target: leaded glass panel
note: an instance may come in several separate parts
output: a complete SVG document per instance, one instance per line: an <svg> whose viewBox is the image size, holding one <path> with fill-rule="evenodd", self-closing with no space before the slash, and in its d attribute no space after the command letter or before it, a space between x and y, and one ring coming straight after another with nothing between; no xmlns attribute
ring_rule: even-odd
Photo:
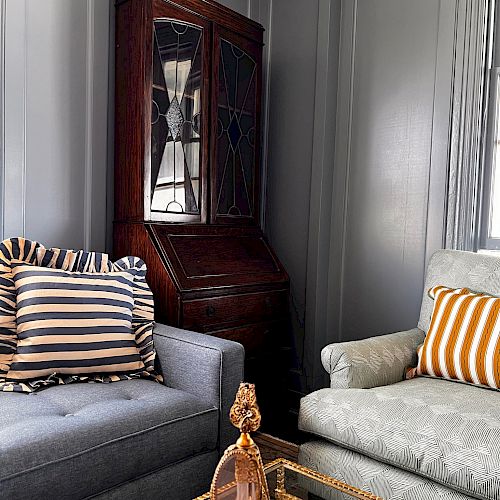
<svg viewBox="0 0 500 500"><path fill-rule="evenodd" d="M252 217L254 212L253 201L254 184L256 107L256 62L251 56L229 41L221 39L220 44L220 53L218 99L217 158L217 196L216 215L242 217Z"/></svg>
<svg viewBox="0 0 500 500"><path fill-rule="evenodd" d="M201 155L200 143L201 133L201 101L203 38L201 28L181 22L161 19L154 21L153 88L152 114L151 175L151 212L153 220L156 214L200 214L200 177Z"/></svg>

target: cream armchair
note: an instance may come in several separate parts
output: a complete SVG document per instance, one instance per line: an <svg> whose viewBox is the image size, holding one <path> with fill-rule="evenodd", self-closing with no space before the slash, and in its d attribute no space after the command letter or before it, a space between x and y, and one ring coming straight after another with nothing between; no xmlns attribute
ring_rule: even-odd
<svg viewBox="0 0 500 500"><path fill-rule="evenodd" d="M442 250L433 255L428 266L418 327L412 330L355 341L328 345L322 351L322 364L330 375L331 386L313 393L302 399L299 417L299 428L311 434L311 440L300 447L299 462L388 500L421 500L430 499L463 500L473 498L496 500L500 498L500 391L462 383L426 377L405 380L405 370L417 363L417 348L423 341L430 324L433 302L427 295L427 289L439 284L455 288L466 287L476 291L500 296L500 258L464 252ZM344 498L331 493L316 491L323 498Z"/></svg>

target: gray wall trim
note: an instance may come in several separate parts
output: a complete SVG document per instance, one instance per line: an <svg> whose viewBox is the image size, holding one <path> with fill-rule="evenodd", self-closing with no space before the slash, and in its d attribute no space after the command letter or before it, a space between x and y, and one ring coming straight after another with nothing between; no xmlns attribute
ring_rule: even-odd
<svg viewBox="0 0 500 500"><path fill-rule="evenodd" d="M448 182L448 199L445 247L464 250L477 250L479 241L479 193L481 178L481 164L484 129L485 96L487 63L490 59L487 54L490 34L490 0L458 0L458 20L456 34L455 68L453 85L452 120L450 145L451 149Z"/></svg>
<svg viewBox="0 0 500 500"><path fill-rule="evenodd" d="M268 158L267 154L269 145L269 120L270 122L269 110L271 70L272 31L272 24L273 0L268 0L267 5L268 12L264 17L267 21L266 30L264 37L265 46L264 50L263 79L263 93L262 104L265 110L263 118L262 163L262 173L261 177L262 181L261 202L261 227L265 232L266 224L267 181L268 171Z"/></svg>
<svg viewBox="0 0 500 500"><path fill-rule="evenodd" d="M320 306L315 304L317 273L321 273L320 279L327 275L314 260L318 258L318 251L313 248L319 237L310 226L312 206L310 196L315 196L323 210L322 193L310 185L317 182L316 175L323 176L322 168L333 169L333 155L328 166L322 166L323 157L322 144L333 143L335 137L320 129L331 117L325 117L326 109L321 110L322 115L315 116L315 112L329 100L335 104L336 92L332 82L336 82L337 70L332 68L328 57L337 57L338 47L338 28L336 33L330 32L328 28L331 12L340 1L273 0L271 40L272 51L268 134L267 209L265 225L265 233L290 275L291 293L290 307L291 313L290 344L292 351L292 363L289 375L290 386L301 391L306 385L312 386L315 370L304 357L315 357L313 350L313 336L318 332L316 314ZM305 311L311 305L311 311L307 320L315 329L310 334L305 331ZM327 84L325 76L333 71L333 77ZM304 352L306 338L309 343L308 352ZM320 19L325 10L330 12L324 19ZM330 206L323 212L329 216ZM329 236L324 248L327 252ZM322 186L322 180L318 181L317 186ZM267 0L261 3L261 7L266 5ZM331 93L327 96L326 85Z"/></svg>
<svg viewBox="0 0 500 500"><path fill-rule="evenodd" d="M93 204L92 195L92 171L93 169L92 140L94 119L93 106L94 64L94 0L87 0L87 24L86 28L87 32L86 47L86 69L85 73L86 81L86 118L85 129L85 161L84 194L84 214L83 227L84 233L83 237L84 247L87 251L91 249L92 224L92 208Z"/></svg>
<svg viewBox="0 0 500 500"><path fill-rule="evenodd" d="M342 340L342 294L344 278L344 265L347 219L350 162L351 150L353 90L355 67L356 24L358 4L357 0L346 0L342 2L341 21L338 97L337 108L335 165L334 172L331 226L330 255L328 278L327 334L329 342L337 342Z"/></svg>
<svg viewBox="0 0 500 500"><path fill-rule="evenodd" d="M86 0L82 1L53 0L44 8L34 0L0 0L3 26L2 51L3 56L1 97L3 104L1 111L2 123L7 124L0 133L0 155L3 177L0 181L2 237L22 236L37 239L48 245L104 250L106 229L107 121L108 115L109 1ZM40 210L40 203L45 204L45 211Z"/></svg>
<svg viewBox="0 0 500 500"><path fill-rule="evenodd" d="M261 156L261 194L260 217L261 226L265 231L266 219L266 204L268 161L267 153L268 149L269 113L270 82L271 68L272 30L272 20L273 0L248 0L246 16L264 26L264 40L262 74L262 100L261 107L262 111Z"/></svg>
<svg viewBox="0 0 500 500"><path fill-rule="evenodd" d="M90 153L89 190L85 200L90 206L89 220L90 224L90 236L88 248L94 250L105 251L107 246L106 241L111 228L107 214L107 204L111 202L107 199L108 187L108 171L113 167L113 143L108 141L110 132L108 122L114 119L114 101L109 97L110 75L114 61L114 42L110 42L109 32L110 28L109 22L110 12L114 13L114 8L112 2L97 0L88 0L91 5L89 12L89 21L87 39L90 52L88 61L89 67L87 85L90 93L89 112L87 119L91 125L90 132Z"/></svg>
<svg viewBox="0 0 500 500"><path fill-rule="evenodd" d="M450 160L450 148L451 126L450 114L452 109L455 62L455 56L457 41L457 28L459 15L459 3L455 0L441 0L439 8L439 22L436 58L432 133L428 193L426 240L425 261L426 265L434 250L445 247L445 239L448 169L442 165L448 165Z"/></svg>
<svg viewBox="0 0 500 500"><path fill-rule="evenodd" d="M108 49L107 53L108 59L108 74L107 85L108 111L106 136L107 138L107 163L108 163L106 175L106 193L105 197L106 201L106 217L107 221L105 239L105 251L111 254L113 249L113 231L114 209L114 138L115 92L115 9L113 0L110 0L108 4L108 14L107 18L108 28Z"/></svg>
<svg viewBox="0 0 500 500"><path fill-rule="evenodd" d="M442 247L446 212L446 186L450 128L449 113L450 107L451 65L455 35L455 0L411 2L383 1L379 3L342 0L342 10L336 136L332 208L326 336L329 342L347 341L401 329L417 319L426 258L436 249ZM379 297L378 290L393 286ZM393 57L384 61L384 50ZM412 37L424 42L415 46ZM372 24L370 16L377 16ZM390 311L397 302L397 310Z"/></svg>
<svg viewBox="0 0 500 500"><path fill-rule="evenodd" d="M252 16L253 13L255 16L255 8L257 3L257 8L259 7L258 2L258 0L248 0L246 16L249 18L254 19Z"/></svg>
<svg viewBox="0 0 500 500"><path fill-rule="evenodd" d="M339 31L340 13L340 0L320 0L318 6L317 52L312 155L307 260L305 330L309 334L305 336L304 357L304 365L312 368L311 373L307 373L307 383L312 388L320 386L325 382L325 373L320 362L319 353L328 342L327 328L328 276L324 271L328 266L330 259L330 236L332 209L333 169L335 154L335 134L337 97L338 60L339 48L337 35Z"/></svg>
<svg viewBox="0 0 500 500"><path fill-rule="evenodd" d="M4 159L4 189L2 202L4 210L3 237L20 236L25 236L26 218L26 104L27 99L26 86L26 69L28 61L27 44L27 25L29 13L29 4L27 0L6 0L5 17L5 57L4 66L5 74L10 76L4 80L5 90L5 107L3 111L5 123L10 125L5 128ZM8 50L13 46L17 50Z"/></svg>
<svg viewBox="0 0 500 500"><path fill-rule="evenodd" d="M5 177L4 173L5 165L5 134L6 126L4 109L5 111L5 25L6 19L5 15L6 7L6 0L0 0L0 191L0 233L3 237L4 219L4 203L3 203L5 191Z"/></svg>

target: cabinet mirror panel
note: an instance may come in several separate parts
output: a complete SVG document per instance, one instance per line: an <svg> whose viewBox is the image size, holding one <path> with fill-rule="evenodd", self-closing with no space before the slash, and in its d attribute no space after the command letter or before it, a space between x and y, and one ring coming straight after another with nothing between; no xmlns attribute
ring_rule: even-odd
<svg viewBox="0 0 500 500"><path fill-rule="evenodd" d="M251 56L229 41L220 38L220 55L218 92L216 166L216 186L217 192L216 215L228 217L254 217L255 158L257 70L255 61Z"/></svg>
<svg viewBox="0 0 500 500"><path fill-rule="evenodd" d="M152 95L151 163L150 210L152 219L168 220L168 214L200 215L201 191L200 175L201 165L202 89L203 29L194 25L166 19L154 20L153 86Z"/></svg>

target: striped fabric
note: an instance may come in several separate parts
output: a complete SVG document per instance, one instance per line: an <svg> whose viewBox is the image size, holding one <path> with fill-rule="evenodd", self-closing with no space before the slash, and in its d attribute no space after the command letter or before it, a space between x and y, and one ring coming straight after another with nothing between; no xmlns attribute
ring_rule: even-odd
<svg viewBox="0 0 500 500"><path fill-rule="evenodd" d="M133 271L134 275L133 289L134 303L132 322L132 327L135 333L135 339L146 371L159 381L162 381L162 377L155 372L155 365L156 353L153 341L154 313L154 308L153 295L146 281L146 274L147 268L144 262L140 259L136 257L125 257L111 264L112 271Z"/></svg>
<svg viewBox="0 0 500 500"><path fill-rule="evenodd" d="M465 288L459 289L452 289L442 286L437 286L429 289L429 295L435 301L429 330L418 353L419 357L417 367L408 371L407 378L422 375L451 379L487 386L497 389L500 387L500 298L487 295L474 293Z"/></svg>
<svg viewBox="0 0 500 500"><path fill-rule="evenodd" d="M153 342L154 311L152 294L146 282L146 267L143 261L135 257L126 257L112 263L105 253L68 250L55 248L47 249L38 243L21 238L11 238L0 243L0 391L32 392L46 386L84 381L107 382L139 377L148 377L161 382L162 378L154 369L156 354ZM134 275L134 281L131 285L134 297L134 303L132 313L132 328L144 368L143 372L130 374L72 375L51 375L45 378L31 380L24 382L7 381L6 376L10 368L17 346L16 305L16 293L12 273L12 261L21 261L25 263L74 272L96 272L127 271Z"/></svg>
<svg viewBox="0 0 500 500"><path fill-rule="evenodd" d="M9 381L21 381L40 378L58 374L66 375L87 374L127 374L143 371L144 367L136 345L132 322L134 275L128 272L96 273L77 273L29 265L20 262L13 265L13 279L17 295L17 349L6 377Z"/></svg>
<svg viewBox="0 0 500 500"><path fill-rule="evenodd" d="M16 320L16 293L12 277L11 260L16 259L23 260L24 262L31 263L35 262L36 258L37 249L41 247L41 244L20 238L13 238L0 243L0 384L4 380L9 368L17 346Z"/></svg>
<svg viewBox="0 0 500 500"><path fill-rule="evenodd" d="M39 266L71 271L82 272L107 272L111 270L111 263L107 254L96 252L88 252L81 250L78 251L55 248L48 249L41 247L37 249L37 262Z"/></svg>
<svg viewBox="0 0 500 500"><path fill-rule="evenodd" d="M115 262L111 263L106 253L78 251L54 248L48 249L42 247L37 250L37 261L40 266L80 272L132 271L134 275L133 291L134 295L134 304L132 324L140 354L146 371L161 381L161 376L157 375L154 368L156 353L153 342L154 311L153 296L146 281L146 265L142 260L136 257L125 257Z"/></svg>

